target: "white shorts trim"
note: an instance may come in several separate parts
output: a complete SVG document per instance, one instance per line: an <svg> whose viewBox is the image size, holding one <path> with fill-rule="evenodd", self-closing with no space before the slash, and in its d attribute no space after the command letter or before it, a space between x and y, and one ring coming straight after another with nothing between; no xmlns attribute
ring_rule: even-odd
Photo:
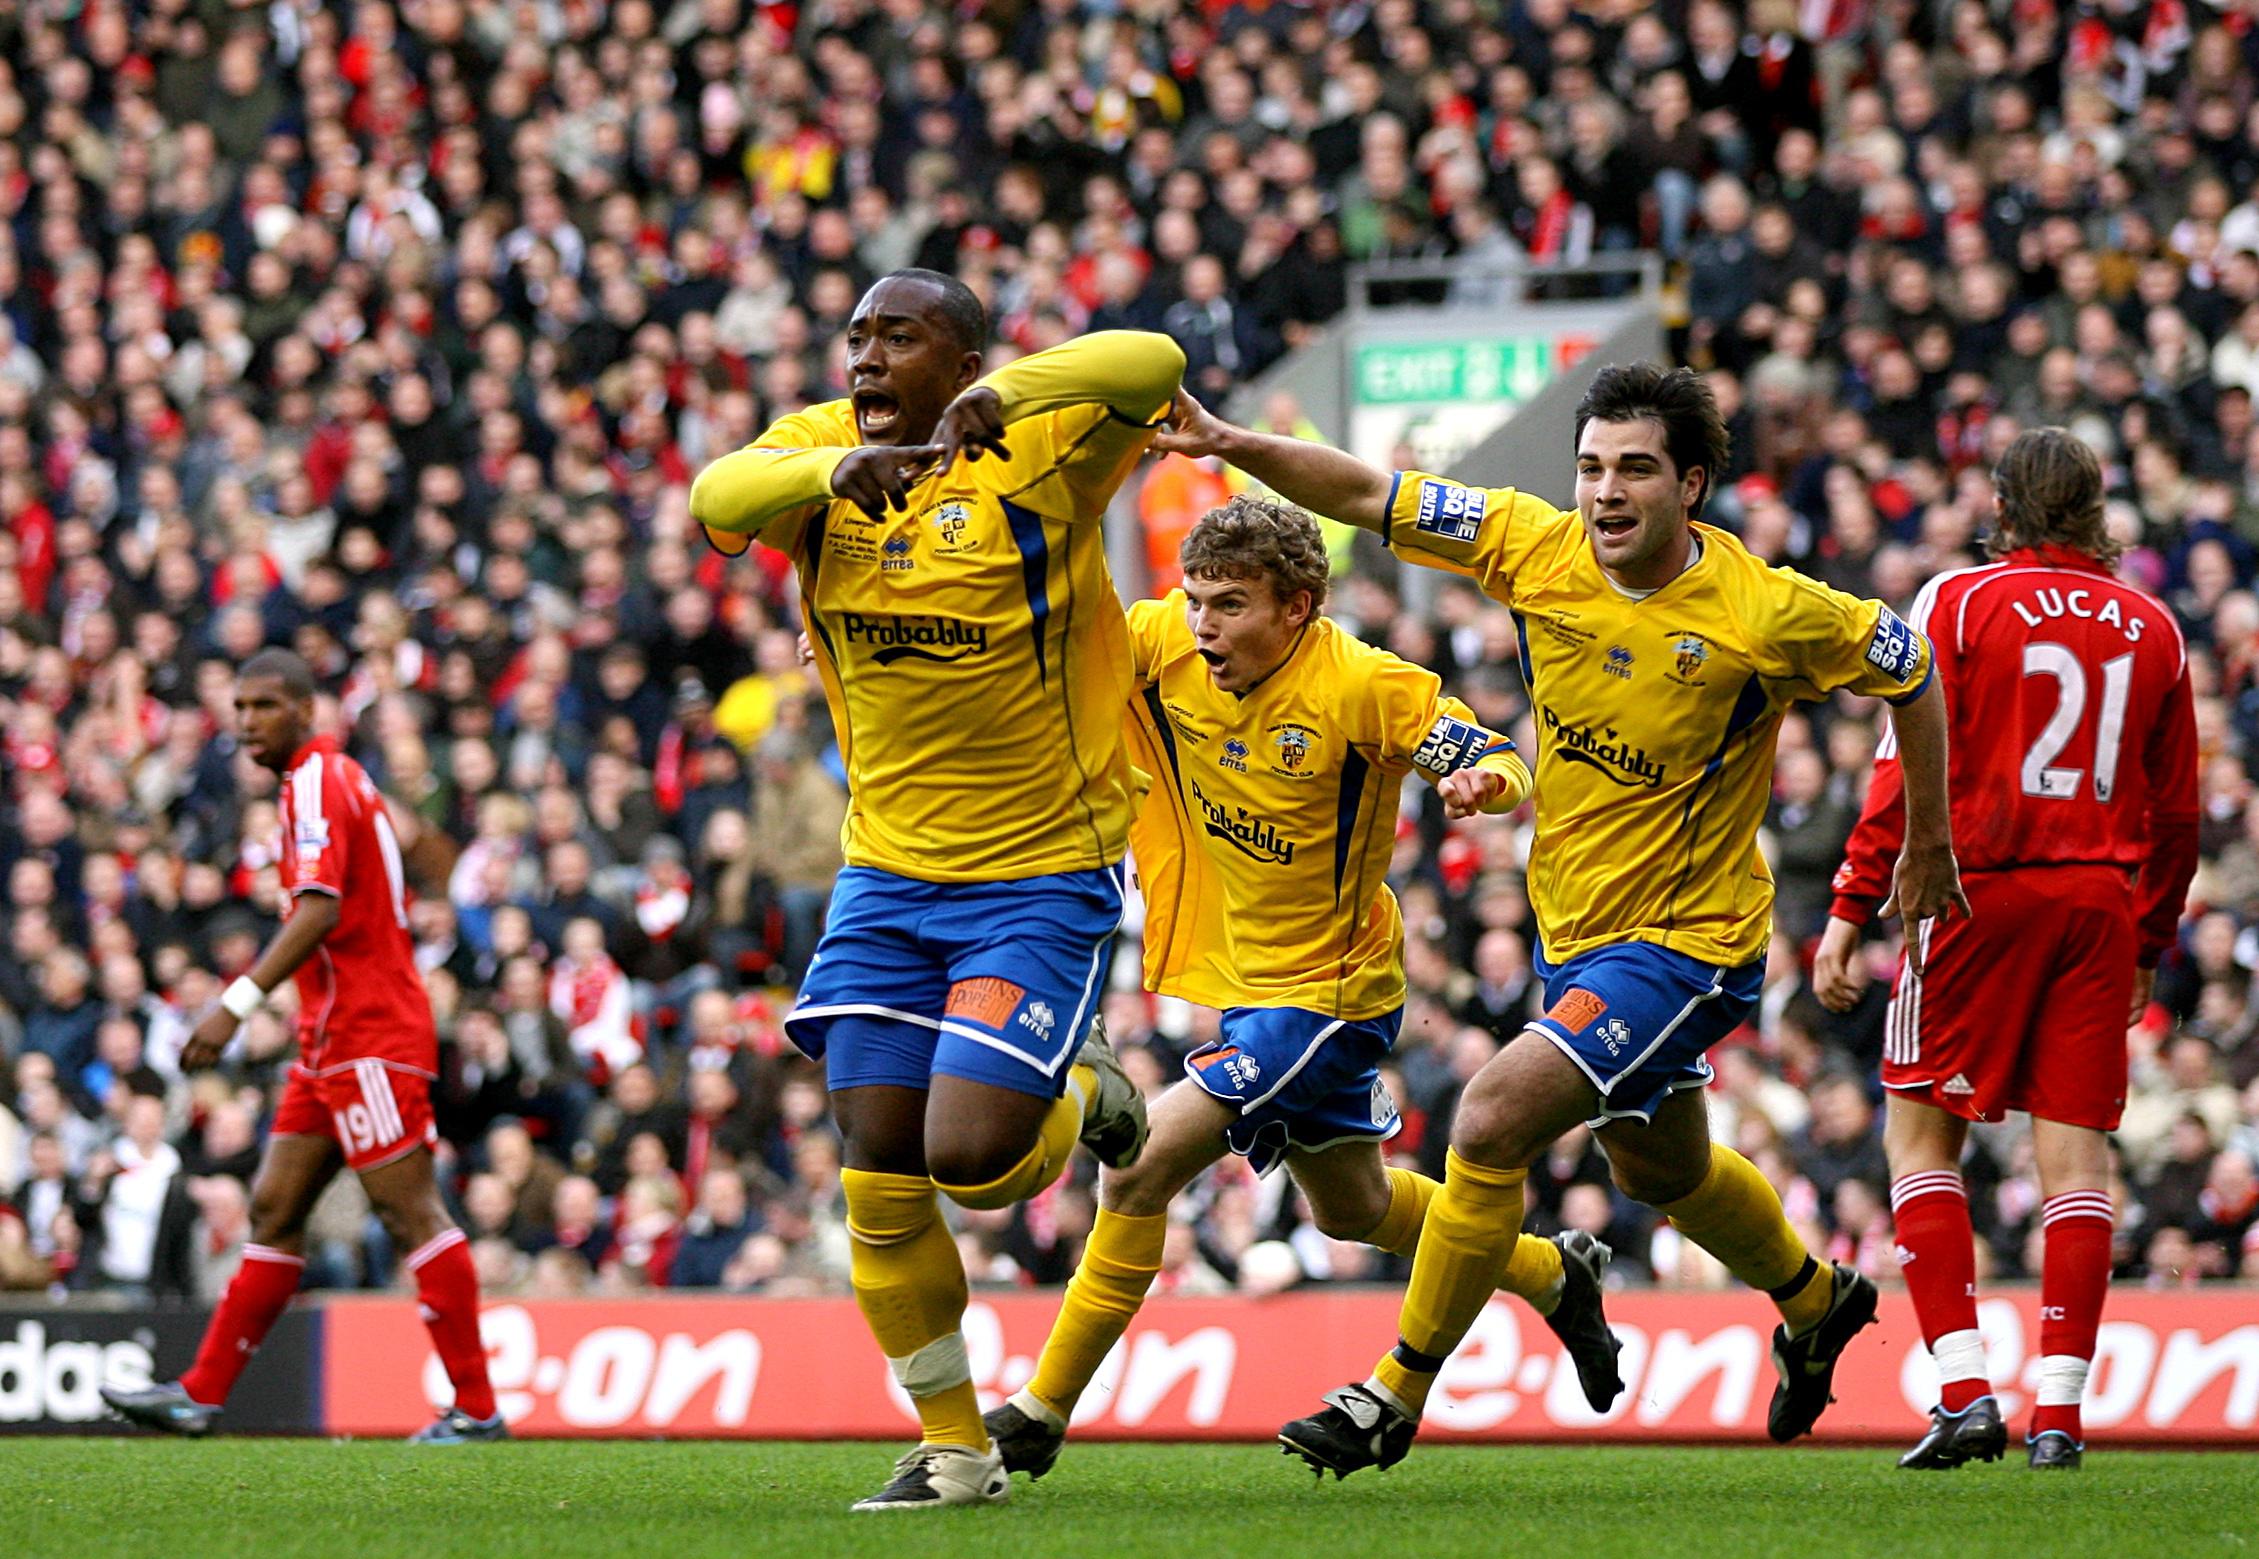
<svg viewBox="0 0 2259 1559"><path fill-rule="evenodd" d="M1289 1139L1288 1151L1314 1154L1349 1143L1367 1143L1378 1144L1391 1140L1401 1132L1403 1123L1400 1115L1385 1128L1377 1128L1371 1131L1344 1133L1316 1143L1304 1143Z"/></svg>
<svg viewBox="0 0 2259 1559"><path fill-rule="evenodd" d="M1624 1120L1636 1120L1643 1124L1652 1124L1654 1112L1638 1110L1613 1110L1604 1108L1600 1114L1585 1122L1587 1127L1596 1131L1616 1122ZM1666 1095L1707 1088L1715 1079L1715 1074L1703 1057L1704 1072L1703 1076L1678 1079L1666 1087Z"/></svg>
<svg viewBox="0 0 2259 1559"><path fill-rule="evenodd" d="M1912 1065L1920 1060L1920 1025L1922 998L1922 976L1906 961L1899 986L1886 1007L1884 1061L1897 1066ZM1923 921L1916 933L1921 962L1926 967L1929 961L1933 921Z"/></svg>
<svg viewBox="0 0 2259 1559"><path fill-rule="evenodd" d="M1616 1075L1617 1082L1640 1069L1700 1005L1716 998L1722 993L1725 968L1716 968L1712 984L1709 989L1691 998L1651 1044ZM1604 1094L1612 1090L1613 1082L1602 1090Z"/></svg>
<svg viewBox="0 0 2259 1559"><path fill-rule="evenodd" d="M432 1082L437 1082L437 1072L407 1063L380 1057L359 1057L318 1068L305 1066L302 1062L293 1064L292 1071L297 1075L310 1079L322 1079L370 1064L420 1077Z"/></svg>
<svg viewBox="0 0 2259 1559"><path fill-rule="evenodd" d="M838 1003L794 1008L780 1021L787 1030L796 1021L809 1018L857 1015L883 1016L928 1029L939 1030L940 1020L874 1003Z"/></svg>
<svg viewBox="0 0 2259 1559"><path fill-rule="evenodd" d="M1243 1107L1242 1114L1249 1114L1267 1103L1276 1096L1305 1068L1319 1047L1331 1036L1345 1026L1345 1020L1335 1019L1319 1030L1292 1066L1263 1094Z"/></svg>
<svg viewBox="0 0 2259 1559"><path fill-rule="evenodd" d="M1524 1025L1523 1032L1537 1035L1548 1041L1582 1073L1604 1100L1607 1096L1609 1085L1603 1082L1584 1059L1565 1038L1553 1030L1533 1021Z"/></svg>

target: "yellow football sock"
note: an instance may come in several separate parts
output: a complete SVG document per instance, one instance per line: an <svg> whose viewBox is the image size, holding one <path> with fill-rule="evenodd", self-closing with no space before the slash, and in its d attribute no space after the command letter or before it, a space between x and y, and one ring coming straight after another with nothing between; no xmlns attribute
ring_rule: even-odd
<svg viewBox="0 0 2259 1559"><path fill-rule="evenodd" d="M1414 1256L1433 1197L1441 1188L1440 1183L1416 1171L1403 1168L1390 1168L1386 1170L1390 1193L1389 1205L1381 1220L1365 1237L1365 1242L1393 1255Z"/></svg>
<svg viewBox="0 0 2259 1559"><path fill-rule="evenodd" d="M1658 1208L1685 1237L1717 1258L1741 1281L1765 1292L1775 1301L1791 1334L1806 1331L1824 1315L1832 1294L1832 1267L1813 1257L1787 1220L1778 1194L1751 1161L1729 1147L1712 1143L1710 1170L1694 1192Z"/></svg>
<svg viewBox="0 0 2259 1559"><path fill-rule="evenodd" d="M1128 1215L1101 1208L1028 1387L1029 1392L1062 1420L1067 1419L1101 1363L1134 1319L1161 1264L1168 1215Z"/></svg>
<svg viewBox="0 0 2259 1559"><path fill-rule="evenodd" d="M1441 1184L1415 1171L1399 1167L1387 1170L1391 1195L1389 1207L1381 1222L1367 1235L1366 1242L1398 1256L1415 1255L1429 1206ZM1529 1302L1541 1315L1549 1315L1558 1303L1563 1273L1559 1249L1551 1241L1523 1233L1516 1241L1500 1283L1501 1289Z"/></svg>
<svg viewBox="0 0 2259 1559"><path fill-rule="evenodd" d="M1410 1416L1418 1417L1439 1371L1501 1281L1523 1216L1524 1169L1499 1169L1472 1163L1450 1150L1445 1180L1430 1204L1400 1316L1400 1345L1377 1364L1373 1379Z"/></svg>
<svg viewBox="0 0 2259 1559"><path fill-rule="evenodd" d="M968 1297L966 1278L953 1238L938 1214L933 1185L927 1178L848 1169L841 1170L851 1241L851 1279L858 1305L900 1383L916 1404L924 1441L986 1448L989 1444L959 1327Z"/></svg>
<svg viewBox="0 0 2259 1559"><path fill-rule="evenodd" d="M1542 1316L1551 1314L1560 1301L1564 1277L1563 1263L1560 1249L1552 1240L1525 1233L1516 1240L1509 1260L1499 1282L1500 1289L1524 1300Z"/></svg>
<svg viewBox="0 0 2259 1559"><path fill-rule="evenodd" d="M1097 1086L1095 1071L1085 1064L1071 1067L1065 1092L1052 1104L1028 1153L1005 1174L983 1185L962 1187L936 1182L940 1190L963 1207L984 1210L1003 1209L1033 1196L1055 1182L1067 1167L1082 1131L1089 1098L1095 1097Z"/></svg>

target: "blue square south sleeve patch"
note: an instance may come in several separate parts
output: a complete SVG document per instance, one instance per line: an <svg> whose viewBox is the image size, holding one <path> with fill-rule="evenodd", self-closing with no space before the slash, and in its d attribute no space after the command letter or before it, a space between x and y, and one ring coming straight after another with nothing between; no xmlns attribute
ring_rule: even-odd
<svg viewBox="0 0 2259 1559"><path fill-rule="evenodd" d="M1489 731L1446 715L1438 717L1429 729L1412 759L1414 767L1439 780L1475 763L1488 751L1493 739Z"/></svg>
<svg viewBox="0 0 2259 1559"><path fill-rule="evenodd" d="M1477 537L1487 508L1487 493L1483 490L1425 478L1420 484L1415 522L1417 530L1450 541L1469 544Z"/></svg>
<svg viewBox="0 0 2259 1559"><path fill-rule="evenodd" d="M1880 610L1872 639L1866 651L1866 659L1884 673L1903 683L1910 679L1920 664L1920 639L1914 630L1885 605Z"/></svg>

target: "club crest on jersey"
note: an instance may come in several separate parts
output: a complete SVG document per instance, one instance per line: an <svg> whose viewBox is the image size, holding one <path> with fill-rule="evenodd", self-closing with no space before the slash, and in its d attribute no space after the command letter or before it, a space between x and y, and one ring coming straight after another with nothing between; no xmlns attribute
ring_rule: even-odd
<svg viewBox="0 0 2259 1559"><path fill-rule="evenodd" d="M1678 680L1692 682L1710 655L1708 647L1702 637L1690 633L1681 636L1674 644L1674 665Z"/></svg>
<svg viewBox="0 0 2259 1559"><path fill-rule="evenodd" d="M1419 531L1460 543L1472 542L1479 532L1487 507L1487 492L1432 479L1421 481L1415 525Z"/></svg>
<svg viewBox="0 0 2259 1559"><path fill-rule="evenodd" d="M1278 754L1278 767L1288 774L1298 775L1308 772L1305 768L1315 736L1314 732L1300 724L1286 723L1271 728L1271 735Z"/></svg>
<svg viewBox="0 0 2259 1559"><path fill-rule="evenodd" d="M1246 772L1246 761L1251 749L1243 740L1235 737L1225 741L1219 760L1219 766L1237 772Z"/></svg>
<svg viewBox="0 0 2259 1559"><path fill-rule="evenodd" d="M971 514L969 506L961 501L949 501L941 504L929 512L939 538L938 552L945 554L954 554L974 550L978 543L968 539Z"/></svg>
<svg viewBox="0 0 2259 1559"><path fill-rule="evenodd" d="M912 543L907 536L898 535L888 538L882 545L881 550L883 555L880 566L882 573L899 573L913 571L916 565L915 559L911 557Z"/></svg>
<svg viewBox="0 0 2259 1559"><path fill-rule="evenodd" d="M1621 644L1611 646L1606 653L1606 662L1603 668L1607 675L1629 681L1632 676L1633 652Z"/></svg>

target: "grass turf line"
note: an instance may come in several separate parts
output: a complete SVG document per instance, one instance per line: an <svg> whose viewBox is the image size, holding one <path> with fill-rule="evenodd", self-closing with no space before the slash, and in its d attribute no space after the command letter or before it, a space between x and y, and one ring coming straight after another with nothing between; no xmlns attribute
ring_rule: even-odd
<svg viewBox="0 0 2259 1559"><path fill-rule="evenodd" d="M0 1551L22 1556L309 1555L399 1559L783 1554L800 1559L1103 1554L1164 1559L1542 1553L1565 1559L1886 1555L2140 1559L2259 1552L2259 1456L2096 1451L2081 1474L2035 1477L2020 1460L1948 1474L1900 1473L1887 1451L1571 1447L1425 1448L1390 1473L1322 1483L1266 1446L1076 1445L1040 1485L1018 1479L1004 1508L855 1516L844 1507L884 1483L895 1446L560 1441L436 1449L367 1442L115 1439L14 1440L0 1456Z"/></svg>

